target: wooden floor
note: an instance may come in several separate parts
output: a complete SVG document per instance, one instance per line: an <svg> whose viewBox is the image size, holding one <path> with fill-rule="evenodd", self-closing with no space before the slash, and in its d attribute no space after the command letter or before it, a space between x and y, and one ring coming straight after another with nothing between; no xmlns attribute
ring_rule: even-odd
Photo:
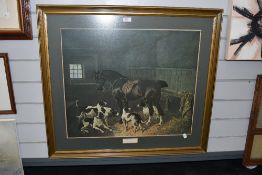
<svg viewBox="0 0 262 175"><path fill-rule="evenodd" d="M211 161L189 162L173 163L151 164L124 165L112 165L90 166L65 166L54 167L56 166L48 167L24 167L25 175L103 175L164 175L262 175L262 166L258 166L257 168L251 170L246 168L241 164L241 160L235 159L237 160L227 160Z"/></svg>

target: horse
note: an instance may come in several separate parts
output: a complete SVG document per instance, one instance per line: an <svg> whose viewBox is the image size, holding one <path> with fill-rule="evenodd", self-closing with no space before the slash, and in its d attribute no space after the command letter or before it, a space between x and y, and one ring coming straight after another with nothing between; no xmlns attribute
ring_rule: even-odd
<svg viewBox="0 0 262 175"><path fill-rule="evenodd" d="M110 84L110 90L112 91L112 95L115 100L116 100L119 110L118 114L121 116L124 108L128 108L128 103L129 101L142 99L146 104L149 108L149 112L152 116L154 111L152 106L156 106L161 116L162 114L163 116L163 111L160 105L161 92L161 88L168 87L168 83L162 80L142 80L138 79L136 80L132 80L125 76L115 71L111 70L103 70L95 73L95 78L97 86L97 90L98 90L102 91L109 87L104 84Z"/></svg>

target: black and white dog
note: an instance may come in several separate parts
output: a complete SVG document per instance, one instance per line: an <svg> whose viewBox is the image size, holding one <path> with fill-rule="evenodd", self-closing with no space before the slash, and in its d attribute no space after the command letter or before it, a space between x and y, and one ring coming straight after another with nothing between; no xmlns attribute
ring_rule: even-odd
<svg viewBox="0 0 262 175"><path fill-rule="evenodd" d="M135 132L139 130L142 130L142 132L144 131L144 127L141 125L145 122L143 122L140 115L136 113L132 112L129 112L129 109L125 108L124 107L121 117L123 124L123 125L126 131L128 130L128 123L130 122L132 126L133 127Z"/></svg>
<svg viewBox="0 0 262 175"><path fill-rule="evenodd" d="M142 102L141 100L140 104L137 105L138 107L142 107L142 111L144 115L144 117L148 119L146 123L148 126L152 121L151 122L152 118L155 119L159 119L159 123L157 124L162 125L163 121L163 117L162 116L159 112L156 106L153 105L152 107L152 111L150 111L150 109L143 100Z"/></svg>
<svg viewBox="0 0 262 175"><path fill-rule="evenodd" d="M102 103L98 103L97 106L87 106L86 108L82 109L82 111L78 117L77 115L78 120L83 124L83 128L82 126L81 131L85 133L89 133L89 132L88 128L91 127L96 130L100 131L102 133L106 132L100 128L102 128L106 129L112 132L112 129L108 127L105 123L105 117L104 113L106 113L106 110L101 107ZM76 101L76 106L79 107L78 105L78 101Z"/></svg>
<svg viewBox="0 0 262 175"><path fill-rule="evenodd" d="M91 109L88 110L84 109L80 114L79 116L76 116L80 125L82 125L81 130L81 132L85 133L89 133L89 129L91 126L91 128L93 127L94 119L97 116L98 110L95 108Z"/></svg>
<svg viewBox="0 0 262 175"><path fill-rule="evenodd" d="M75 116L78 118L79 124L81 124L82 125L81 130L81 132L85 133L89 133L89 128L92 128L93 126L95 114L94 117L91 113L91 116L89 112L89 114L86 112L80 112L82 113L78 116Z"/></svg>
<svg viewBox="0 0 262 175"><path fill-rule="evenodd" d="M105 125L106 123L107 127L110 127L109 124L110 117L112 117L117 114L116 113L112 108L106 106L107 104L106 102L102 101L101 101L95 106L87 106L86 109L93 108L97 108L98 110L98 112L102 113L104 117Z"/></svg>

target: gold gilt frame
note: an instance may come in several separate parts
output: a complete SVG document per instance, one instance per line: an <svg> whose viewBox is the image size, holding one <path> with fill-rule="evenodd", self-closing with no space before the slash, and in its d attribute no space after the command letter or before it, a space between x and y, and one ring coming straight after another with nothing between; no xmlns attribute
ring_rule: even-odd
<svg viewBox="0 0 262 175"><path fill-rule="evenodd" d="M220 34L223 9L203 9L181 8L153 7L142 7L120 6L38 6L37 9L38 18L39 38L42 71L43 91L44 95L45 111L49 153L50 158L74 158L97 157L118 157L141 156L153 156L168 155L185 154L189 153L192 154L205 152L207 148L209 128L210 121L214 87L219 46ZM51 14L62 15L122 15L126 16L130 15L135 16L166 16L193 17L208 18L212 20L213 22L212 36L210 56L209 55L210 62L208 66L208 74L204 104L205 104L202 126L201 144L195 147L169 148L130 149L114 149L90 150L57 150L56 144L53 109L52 92L49 49L48 42L47 19L47 15Z"/></svg>

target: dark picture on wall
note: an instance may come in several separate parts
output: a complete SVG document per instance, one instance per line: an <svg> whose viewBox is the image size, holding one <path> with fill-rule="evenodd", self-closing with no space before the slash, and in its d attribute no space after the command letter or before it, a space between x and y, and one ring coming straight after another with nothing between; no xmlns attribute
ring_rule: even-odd
<svg viewBox="0 0 262 175"><path fill-rule="evenodd" d="M146 29L120 29L116 28L100 29L61 29L65 91L68 137L72 137L133 136L191 134L191 130L197 66L199 54L201 35L201 31L170 30Z"/></svg>
<svg viewBox="0 0 262 175"><path fill-rule="evenodd" d="M189 9L154 7L93 6L40 6L38 10L38 19L41 61L49 153L51 158L110 157L172 155L180 153L198 153L206 151L207 145L214 86L222 11L218 9Z"/></svg>

